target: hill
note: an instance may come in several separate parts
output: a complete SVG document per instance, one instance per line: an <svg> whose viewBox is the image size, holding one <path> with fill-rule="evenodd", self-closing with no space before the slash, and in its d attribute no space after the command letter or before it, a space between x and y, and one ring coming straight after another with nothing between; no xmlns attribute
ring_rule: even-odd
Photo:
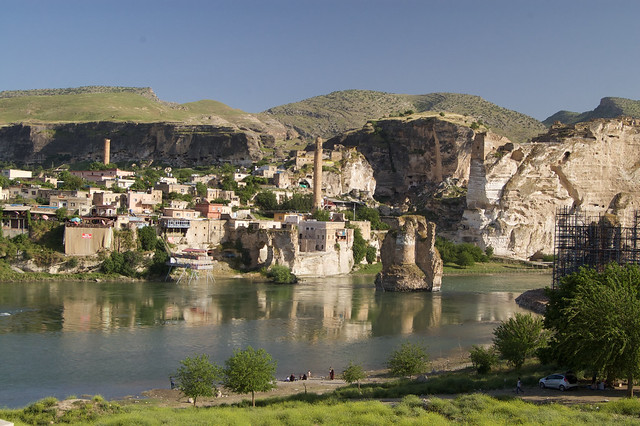
<svg viewBox="0 0 640 426"><path fill-rule="evenodd" d="M598 118L615 118L621 116L628 116L636 118L640 118L640 101L623 98L611 97L606 97L601 99L600 104L594 110L581 113L566 111L560 111L547 118L542 122L547 126L551 126L554 122L559 121L565 124L574 124Z"/></svg>
<svg viewBox="0 0 640 426"><path fill-rule="evenodd" d="M538 120L517 112L500 107L477 96L451 93L435 93L423 95L410 95L361 90L346 90L315 97L298 102L272 108L260 114L273 117L284 124L295 129L300 134L307 137L317 136L330 137L349 130L360 128L369 120L410 114L414 112L449 112L473 117L477 121L483 123L495 132L506 136L515 141L523 142L547 130Z"/></svg>
<svg viewBox="0 0 640 426"><path fill-rule="evenodd" d="M192 103L178 104L160 101L151 88L92 86L61 89L42 89L19 91L0 91L0 125L15 123L77 123L101 121L150 123L155 122L176 122L188 124L232 125L242 126L257 130L264 130L264 124L259 122L253 115L212 100L204 100Z"/></svg>

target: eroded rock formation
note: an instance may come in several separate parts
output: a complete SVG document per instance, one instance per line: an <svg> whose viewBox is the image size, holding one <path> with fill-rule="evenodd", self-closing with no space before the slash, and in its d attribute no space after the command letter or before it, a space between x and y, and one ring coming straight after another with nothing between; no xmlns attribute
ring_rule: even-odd
<svg viewBox="0 0 640 426"><path fill-rule="evenodd" d="M361 130L330 139L325 145L326 149L340 144L346 147L356 147L364 156L373 169L376 182L375 198L402 200L413 193L427 189L436 189L445 179L455 179L462 186L466 185L468 178L471 147L475 133L469 127L435 117L424 117L407 121L400 119L386 119L370 123Z"/></svg>
<svg viewBox="0 0 640 426"><path fill-rule="evenodd" d="M406 215L393 220L391 230L387 233L380 251L383 268L376 278L376 288L385 291L440 291L443 269L443 263L437 250L434 245L435 239L435 224L427 221L423 216L411 215Z"/></svg>
<svg viewBox="0 0 640 426"><path fill-rule="evenodd" d="M363 198L371 198L375 192L376 188L376 181L374 177L374 170L362 154L353 149L343 151L343 159L338 163L337 171L329 170L323 173L323 184L322 190L324 195L330 197L340 196L344 194L351 194Z"/></svg>
<svg viewBox="0 0 640 426"><path fill-rule="evenodd" d="M560 207L568 207L574 210L591 214L608 213L615 214L623 226L632 226L634 218L633 211L640 207L640 122L627 118L600 119L571 126L555 125L547 134L534 139L533 143L514 144L505 139L480 135L474 140L467 197L467 208L457 236L458 240L476 243L482 247L492 246L496 254L522 258L527 258L538 252L552 254L556 211Z"/></svg>
<svg viewBox="0 0 640 426"><path fill-rule="evenodd" d="M157 161L179 167L217 163L223 161L244 165L249 165L262 158L260 147L273 145L274 136L246 129L242 130L232 127L209 125L192 125L165 123L127 123L96 122L60 124L32 125L24 124L0 127L0 161L23 163L29 164L38 163L51 164L51 162L102 161L103 145L104 138L111 138L111 162L150 162Z"/></svg>

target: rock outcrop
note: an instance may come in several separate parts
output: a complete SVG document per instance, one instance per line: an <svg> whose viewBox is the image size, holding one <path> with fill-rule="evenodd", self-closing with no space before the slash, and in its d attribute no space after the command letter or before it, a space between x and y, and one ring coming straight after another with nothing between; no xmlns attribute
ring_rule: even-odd
<svg viewBox="0 0 640 426"><path fill-rule="evenodd" d="M435 190L445 179L455 179L462 186L466 185L468 178L471 147L475 133L470 127L435 117L421 117L407 121L403 119L388 119L371 122L361 130L345 134L331 139L325 143L325 148L331 148L337 145L356 148L366 159L373 169L373 175L376 181L375 194L376 199L402 200L420 191Z"/></svg>
<svg viewBox="0 0 640 426"><path fill-rule="evenodd" d="M324 195L330 197L335 197L347 194L355 195L359 198L372 198L376 188L376 181L374 177L374 170L362 154L353 149L343 151L343 159L339 161L335 170L328 170L323 173L323 181L322 190Z"/></svg>
<svg viewBox="0 0 640 426"><path fill-rule="evenodd" d="M274 136L249 130L240 130L236 128L211 125L192 125L165 123L130 123L95 122L83 123L28 125L22 124L0 127L0 161L29 164L40 163L47 164L65 162L90 161L102 161L103 145L104 138L111 138L111 162L150 162L157 161L174 166L179 167L226 162L248 166L262 158L261 146L273 144Z"/></svg>
<svg viewBox="0 0 640 426"><path fill-rule="evenodd" d="M407 215L393 220L391 229L387 234L384 240L380 251L383 268L376 278L376 288L385 291L440 291L443 269L443 263L437 250L434 245L435 241L435 223L427 222L423 216Z"/></svg>
<svg viewBox="0 0 640 426"><path fill-rule="evenodd" d="M460 241L476 243L483 248L492 246L495 254L519 258L528 258L536 253L553 253L556 209L563 207L589 214L611 213L617 216L622 226L633 226L634 213L640 206L640 121L627 118L614 119L600 119L571 126L555 125L547 134L534 139L533 143L515 144L505 139L480 135L474 140L467 196L467 206L456 237Z"/></svg>

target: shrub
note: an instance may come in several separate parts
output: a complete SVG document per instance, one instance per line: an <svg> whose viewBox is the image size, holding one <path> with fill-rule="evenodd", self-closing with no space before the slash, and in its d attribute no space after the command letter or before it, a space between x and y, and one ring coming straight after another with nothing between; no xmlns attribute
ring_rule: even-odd
<svg viewBox="0 0 640 426"><path fill-rule="evenodd" d="M193 398L194 407L196 406L197 398L201 396L213 396L216 390L216 382L221 379L222 372L221 368L211 363L206 354L197 355L192 358L188 357L181 361L181 365L176 373L176 377L178 382L178 388L188 397Z"/></svg>
<svg viewBox="0 0 640 426"><path fill-rule="evenodd" d="M518 369L523 365L526 358L534 354L538 349L546 344L546 334L543 333L543 322L542 318L534 317L530 314L523 314L517 313L515 317L502 322L494 331L494 343L501 356Z"/></svg>
<svg viewBox="0 0 640 426"><path fill-rule="evenodd" d="M398 377L411 376L421 373L427 370L429 365L429 357L427 353L426 348L420 345L406 342L393 352L387 362L387 366L391 370L391 374Z"/></svg>
<svg viewBox="0 0 640 426"><path fill-rule="evenodd" d="M267 272L267 276L272 282L280 284L291 284L297 282L297 277L291 271L287 266L281 265L273 265Z"/></svg>
<svg viewBox="0 0 640 426"><path fill-rule="evenodd" d="M376 262L377 256L377 252L376 248L370 245L368 247L367 245L365 256L367 263L372 264Z"/></svg>
<svg viewBox="0 0 640 426"><path fill-rule="evenodd" d="M494 347L490 347L486 348L478 345L473 345L472 349L470 352L470 356L473 366L479 374L485 374L489 372L494 365L498 363L498 358Z"/></svg>
<svg viewBox="0 0 640 426"><path fill-rule="evenodd" d="M150 226L146 226L137 230L138 236L138 241L142 250L146 251L150 251L156 248L157 237L155 227Z"/></svg>
<svg viewBox="0 0 640 426"><path fill-rule="evenodd" d="M358 364L353 364L353 362L350 362L347 368L343 372L342 376L345 381L350 384L356 382L359 390L360 390L360 380L365 379L366 375L362 366Z"/></svg>

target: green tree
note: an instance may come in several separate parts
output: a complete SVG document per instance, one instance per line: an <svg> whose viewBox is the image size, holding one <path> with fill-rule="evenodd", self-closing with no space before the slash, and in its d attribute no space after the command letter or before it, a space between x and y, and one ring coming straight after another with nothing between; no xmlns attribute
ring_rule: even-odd
<svg viewBox="0 0 640 426"><path fill-rule="evenodd" d="M590 268L583 268L579 271L564 278L558 289L552 292L545 317L545 323L554 333L550 346L556 360L573 367L584 368L611 377L623 377L627 379L629 396L633 396L633 383L640 370L640 268L636 265L621 266L616 264L610 264L600 273Z"/></svg>
<svg viewBox="0 0 640 426"><path fill-rule="evenodd" d="M479 374L484 374L488 373L491 369L498 361L498 357L496 352L495 347L485 347L477 345L473 345L472 349L470 352L470 358L473 366Z"/></svg>
<svg viewBox="0 0 640 426"><path fill-rule="evenodd" d="M475 264L474 258L473 258L472 254L467 251L463 251L459 253L458 254L456 263L461 266L465 267L472 266Z"/></svg>
<svg viewBox="0 0 640 426"><path fill-rule="evenodd" d="M531 314L524 314L518 313L513 317L503 322L493 331L494 337L493 341L497 350L500 352L501 356L518 369L523 365L527 357L533 356L536 351L547 343L547 333L543 333L543 322L542 318L532 316Z"/></svg>
<svg viewBox="0 0 640 426"><path fill-rule="evenodd" d="M360 264L365 257L366 256L367 246L366 240L362 236L360 229L356 227L353 227L354 233L354 238L352 248L355 266L356 265Z"/></svg>
<svg viewBox="0 0 640 426"><path fill-rule="evenodd" d="M354 364L350 361L348 366L343 372L342 376L345 381L350 384L357 383L358 388L360 391L360 381L367 377L362 366L358 364Z"/></svg>
<svg viewBox="0 0 640 426"><path fill-rule="evenodd" d="M275 264L267 272L267 276L272 281L279 284L292 284L298 282L296 275L292 273L288 267L284 265L279 265Z"/></svg>
<svg viewBox="0 0 640 426"><path fill-rule="evenodd" d="M387 362L387 365L390 370L392 375L400 377L411 376L421 373L427 370L429 366L429 357L425 347L421 345L406 342L393 352Z"/></svg>
<svg viewBox="0 0 640 426"><path fill-rule="evenodd" d="M367 245L365 256L367 263L372 264L376 262L377 258L377 251L375 247L370 245L368 247Z"/></svg>
<svg viewBox="0 0 640 426"><path fill-rule="evenodd" d="M63 181L62 185L61 185L60 189L67 190L77 190L82 189L85 185L84 180L78 176L76 176L67 171L63 171L59 176L59 179Z"/></svg>
<svg viewBox="0 0 640 426"><path fill-rule="evenodd" d="M257 194L254 200L254 202L257 206L263 210L276 210L278 207L277 197L273 191L262 191Z"/></svg>
<svg viewBox="0 0 640 426"><path fill-rule="evenodd" d="M356 211L356 220L367 220L371 222L371 228L377 230L382 230L389 229L388 225L380 220L379 212L377 209L364 206L359 206Z"/></svg>
<svg viewBox="0 0 640 426"><path fill-rule="evenodd" d="M207 185L201 182L197 182L196 185L196 195L202 199L206 199L207 197L208 189Z"/></svg>
<svg viewBox="0 0 640 426"><path fill-rule="evenodd" d="M312 215L313 218L318 221L327 222L331 220L330 218L331 216L329 211L321 209L314 211Z"/></svg>
<svg viewBox="0 0 640 426"><path fill-rule="evenodd" d="M153 250L156 248L157 238L155 227L151 226L146 226L137 230L138 241L142 250L147 251Z"/></svg>
<svg viewBox="0 0 640 426"><path fill-rule="evenodd" d="M217 391L216 383L221 379L222 373L222 369L218 366L210 362L206 353L192 357L188 357L181 361L181 365L178 369L176 373L178 388L188 397L193 398L194 407L196 406L198 397L203 396L214 396Z"/></svg>
<svg viewBox="0 0 640 426"><path fill-rule="evenodd" d="M268 391L276 387L275 381L275 377L277 362L263 349L254 350L250 345L244 350L235 350L233 356L225 361L224 376L223 382L225 387L237 393L244 394L251 393L252 399L252 406L255 406L255 392L263 392Z"/></svg>

